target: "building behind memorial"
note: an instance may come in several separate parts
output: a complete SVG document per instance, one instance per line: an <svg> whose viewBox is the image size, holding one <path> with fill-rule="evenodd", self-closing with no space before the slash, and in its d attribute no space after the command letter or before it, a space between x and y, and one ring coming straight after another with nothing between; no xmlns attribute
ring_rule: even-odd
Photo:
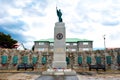
<svg viewBox="0 0 120 80"><path fill-rule="evenodd" d="M85 39L73 38L66 38L66 51L69 52L75 52L88 51L92 51L93 49L93 42L94 41ZM53 52L54 44L54 39L52 38L48 38L50 39L43 39L36 41L34 41L34 50L36 51L49 52Z"/></svg>

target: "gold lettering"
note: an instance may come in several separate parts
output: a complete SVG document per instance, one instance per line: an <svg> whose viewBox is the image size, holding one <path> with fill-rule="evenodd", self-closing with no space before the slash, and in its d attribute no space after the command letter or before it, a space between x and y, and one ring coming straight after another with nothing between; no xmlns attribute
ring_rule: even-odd
<svg viewBox="0 0 120 80"><path fill-rule="evenodd" d="M63 48L57 48L56 47L55 52L64 52Z"/></svg>

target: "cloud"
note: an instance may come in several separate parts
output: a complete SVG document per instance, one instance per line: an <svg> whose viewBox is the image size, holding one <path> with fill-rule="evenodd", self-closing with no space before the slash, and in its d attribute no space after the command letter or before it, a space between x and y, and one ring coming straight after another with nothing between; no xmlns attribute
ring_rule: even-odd
<svg viewBox="0 0 120 80"><path fill-rule="evenodd" d="M0 31L5 31L3 32L9 33L16 39L19 41L24 43L26 47L31 48L33 44L33 41L41 39L49 38L53 38L54 34L54 30L55 22L59 21L58 20L56 13L56 6L62 10L62 17L66 27L66 36L69 37L83 38L89 39L94 41L93 45L95 45L92 47L104 47L103 40L103 36L105 33L106 37L106 41L107 47L119 47L119 44L116 43L118 43L120 38L119 38L120 18L120 0L54 0L56 1L50 0L10 0L12 1L4 0L0 0L0 9L1 7L0 14Z"/></svg>
<svg viewBox="0 0 120 80"><path fill-rule="evenodd" d="M10 34L13 38L19 41L23 41L22 42L27 40L23 40L27 37L26 36L22 34L25 30L26 31L24 27L26 27L24 25L26 24L24 22L20 21L12 21L14 22L9 21L8 22L0 23L0 31L6 33L6 34Z"/></svg>
<svg viewBox="0 0 120 80"><path fill-rule="evenodd" d="M22 28L24 24L25 26L25 23L21 21L15 21L17 22L13 21L15 22L5 22L0 25L4 27L2 28L7 28L7 30L13 29L11 30L16 29L24 29ZM6 25L6 23L7 23L7 24ZM15 27L16 27L16 28L15 29Z"/></svg>
<svg viewBox="0 0 120 80"><path fill-rule="evenodd" d="M105 22L105 20L102 24L106 26L114 26L119 25L119 22L117 21L112 22L108 21Z"/></svg>
<svg viewBox="0 0 120 80"><path fill-rule="evenodd" d="M108 37L112 40L120 40L120 35L119 34L120 32L117 32L113 34L108 35L110 36Z"/></svg>

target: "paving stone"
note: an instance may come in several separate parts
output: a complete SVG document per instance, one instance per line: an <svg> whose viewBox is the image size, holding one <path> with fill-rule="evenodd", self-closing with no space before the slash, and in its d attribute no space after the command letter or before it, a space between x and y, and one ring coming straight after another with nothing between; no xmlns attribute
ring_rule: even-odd
<svg viewBox="0 0 120 80"><path fill-rule="evenodd" d="M35 80L79 80L77 76L42 76L37 79Z"/></svg>
<svg viewBox="0 0 120 80"><path fill-rule="evenodd" d="M89 75L83 75L77 74L77 76L63 76L65 77L61 76L41 76L40 74L31 72L26 72L28 73L0 73L0 80L120 80L120 74L103 74Z"/></svg>

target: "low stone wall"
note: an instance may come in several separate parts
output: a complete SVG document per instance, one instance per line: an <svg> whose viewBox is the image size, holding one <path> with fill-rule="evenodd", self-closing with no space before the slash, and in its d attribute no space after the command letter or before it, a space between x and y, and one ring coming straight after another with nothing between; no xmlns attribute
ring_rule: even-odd
<svg viewBox="0 0 120 80"><path fill-rule="evenodd" d="M105 51L101 50L96 50L98 51L93 51L77 52L73 52L71 53L67 52L66 54L69 59L68 62L69 60L68 68L88 68L89 64L93 64L93 65L97 63L100 64L98 63L102 64L105 64L107 69L117 70L120 69L120 63L119 65L117 61L117 57L118 55L119 57L120 53L119 51L109 50ZM43 65L42 62L42 58L43 56L46 57L47 61L46 64L46 68L50 68L52 64L53 57L53 53L51 52L47 54L47 52L38 52L38 51L36 52L28 50L22 50L8 49L4 49L0 48L0 69L16 69L17 65L21 63L27 63L31 64L30 63L34 64L35 69L36 68L40 68L41 65ZM15 57L16 56L18 57Z"/></svg>
<svg viewBox="0 0 120 80"><path fill-rule="evenodd" d="M77 53L79 54L75 57L81 56L79 57L82 57L82 63L80 65L81 68L83 66L88 67L88 65L89 65L87 61L87 57L91 57L91 65L100 64L102 64L106 66L106 69L110 69L115 70L120 69L120 51L109 50L103 51L105 50L98 50L94 51L90 51L84 52ZM119 60L118 58L119 56Z"/></svg>
<svg viewBox="0 0 120 80"><path fill-rule="evenodd" d="M8 49L1 49L0 47L0 69L16 69L17 65L21 63L29 63L27 64L34 63L35 61L35 66L36 68L40 66L38 65L41 64L41 60L42 56L43 56L41 52L35 52L28 50L22 50ZM32 60L33 58L37 58L37 60ZM15 57L16 55L16 59Z"/></svg>

